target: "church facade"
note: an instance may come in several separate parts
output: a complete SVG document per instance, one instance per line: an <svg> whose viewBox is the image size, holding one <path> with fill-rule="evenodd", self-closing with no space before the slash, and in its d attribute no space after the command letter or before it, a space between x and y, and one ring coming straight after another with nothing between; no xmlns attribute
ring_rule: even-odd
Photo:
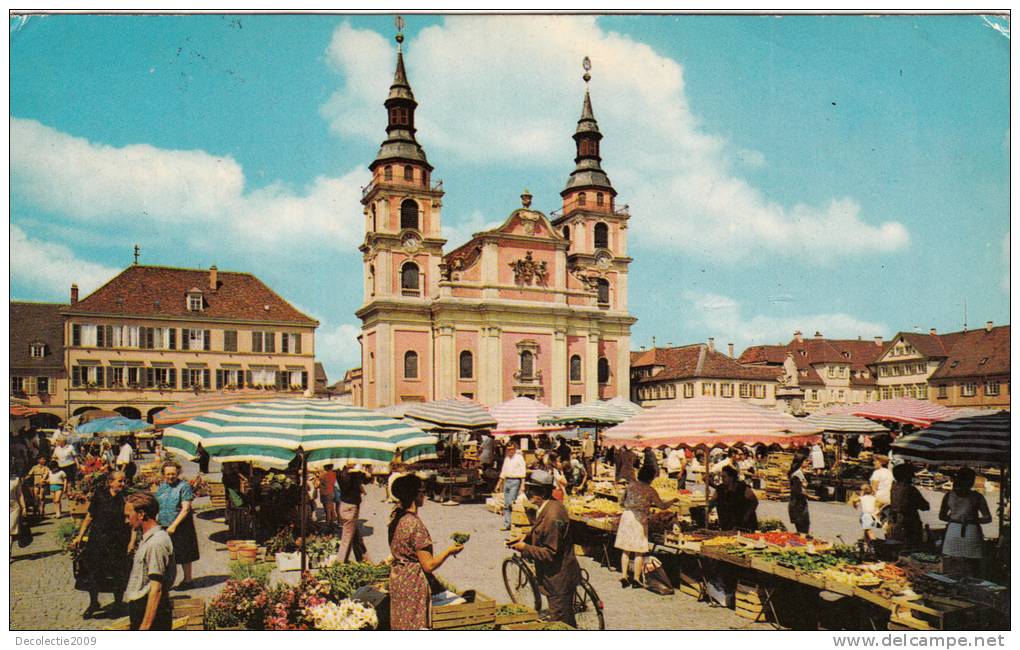
<svg viewBox="0 0 1020 650"><path fill-rule="evenodd" d="M627 312L628 210L616 208L616 191L601 166L600 133L587 87L587 58L582 112L573 137L576 144L575 166L561 193L563 207L549 216L533 209L526 189L521 202L497 228L475 234L467 243L447 253L441 233L442 186L430 180L433 169L417 139L414 116L417 104L406 76L400 34L394 80L384 104L388 117L387 136L370 168L373 178L362 194L366 235L361 248L364 266L364 302L360 309L362 365L360 383L353 392L359 404L369 408L462 396L490 405L519 396L530 396L555 407L588 400L630 395L630 329L636 319Z"/></svg>

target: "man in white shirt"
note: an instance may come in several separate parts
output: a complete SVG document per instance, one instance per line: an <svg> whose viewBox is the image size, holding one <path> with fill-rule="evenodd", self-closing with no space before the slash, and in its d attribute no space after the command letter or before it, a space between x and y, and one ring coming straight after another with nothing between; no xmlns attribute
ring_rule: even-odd
<svg viewBox="0 0 1020 650"><path fill-rule="evenodd" d="M682 483L681 474L683 471L686 459L684 452L679 449L671 449L667 456L666 461L667 476L671 479L676 480L678 489L684 489L685 478Z"/></svg>
<svg viewBox="0 0 1020 650"><path fill-rule="evenodd" d="M870 482L875 496L876 508L880 509L885 505L890 504L890 494L894 479L892 471L888 467L888 458L877 454L874 458L875 468L870 478Z"/></svg>
<svg viewBox="0 0 1020 650"><path fill-rule="evenodd" d="M810 457L811 465L813 470L824 470L825 464L824 454L820 445L816 443L811 447Z"/></svg>
<svg viewBox="0 0 1020 650"><path fill-rule="evenodd" d="M509 442L506 446L506 455L501 468L499 483L496 489L497 493L501 488L504 496L504 525L501 530L509 530L511 525L511 518L513 505L520 491L521 485L527 473L525 461L522 455L517 453L515 442Z"/></svg>

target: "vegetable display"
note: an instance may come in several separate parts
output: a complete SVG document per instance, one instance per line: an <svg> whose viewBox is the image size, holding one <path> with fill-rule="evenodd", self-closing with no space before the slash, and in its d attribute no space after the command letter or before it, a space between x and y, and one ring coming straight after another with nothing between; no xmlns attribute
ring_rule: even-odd
<svg viewBox="0 0 1020 650"><path fill-rule="evenodd" d="M457 544L462 545L466 543L470 540L470 534L462 532L454 532L451 536L451 540Z"/></svg>

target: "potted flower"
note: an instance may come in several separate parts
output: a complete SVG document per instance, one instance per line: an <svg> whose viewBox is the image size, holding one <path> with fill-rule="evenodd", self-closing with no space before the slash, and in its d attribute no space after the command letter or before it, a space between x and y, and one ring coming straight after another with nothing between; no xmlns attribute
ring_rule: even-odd
<svg viewBox="0 0 1020 650"><path fill-rule="evenodd" d="M307 613L315 630L337 630L346 631L375 629L378 625L378 619L374 607L349 599L344 599L337 603L327 601L308 609Z"/></svg>
<svg viewBox="0 0 1020 650"><path fill-rule="evenodd" d="M240 629L259 630L264 629L270 603L269 590L264 583L254 578L247 578L240 580L228 580L223 589L210 603L206 610L205 624L208 629Z"/></svg>
<svg viewBox="0 0 1020 650"><path fill-rule="evenodd" d="M300 570L300 555L298 552L298 547L293 534L293 526L287 526L279 531L266 542L266 555L274 555L277 566L280 571L289 571Z"/></svg>
<svg viewBox="0 0 1020 650"><path fill-rule="evenodd" d="M336 561L340 543L338 537L328 536L309 536L306 540L306 553L309 559L310 565L314 568L324 567L332 564Z"/></svg>

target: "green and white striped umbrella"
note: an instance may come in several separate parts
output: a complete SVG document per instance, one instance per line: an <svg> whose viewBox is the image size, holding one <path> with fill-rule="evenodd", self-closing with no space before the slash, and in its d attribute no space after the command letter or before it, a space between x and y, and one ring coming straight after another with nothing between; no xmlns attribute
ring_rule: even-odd
<svg viewBox="0 0 1020 650"><path fill-rule="evenodd" d="M369 410L320 399L290 398L236 405L213 411L166 429L163 438L163 446L175 454L191 459L196 458L199 444L214 458L222 462L253 462L274 468L285 468L301 450L305 453L309 467L320 467L327 464L341 465L349 461L386 468L399 450L405 463L435 458L436 437L404 423Z"/></svg>
<svg viewBox="0 0 1020 650"><path fill-rule="evenodd" d="M461 398L457 399L446 399L416 404L405 412L403 417L438 424L442 429L453 430L465 430L488 429L496 426L496 420L484 406L471 400Z"/></svg>
<svg viewBox="0 0 1020 650"><path fill-rule="evenodd" d="M889 433L889 429L868 419L846 413L835 413L833 414L813 414L804 418L804 422L822 429L824 433L845 434L861 434L872 435Z"/></svg>

